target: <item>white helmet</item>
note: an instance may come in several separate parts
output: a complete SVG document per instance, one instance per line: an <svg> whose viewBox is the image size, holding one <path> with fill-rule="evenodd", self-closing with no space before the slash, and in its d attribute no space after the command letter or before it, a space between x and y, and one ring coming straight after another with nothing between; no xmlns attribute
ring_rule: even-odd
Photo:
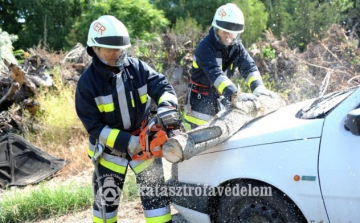
<svg viewBox="0 0 360 223"><path fill-rule="evenodd" d="M96 20L92 22L89 29L88 36L87 45L90 47L96 46L97 47L101 47L115 49L125 49L131 46L130 39L128 32L126 28L123 23L113 16L109 15L105 15L100 17Z"/></svg>
<svg viewBox="0 0 360 223"><path fill-rule="evenodd" d="M217 9L212 22L212 26L224 31L238 34L243 32L244 30L244 17L242 11L238 8L236 4L231 3L227 3L226 5L221 6Z"/></svg>

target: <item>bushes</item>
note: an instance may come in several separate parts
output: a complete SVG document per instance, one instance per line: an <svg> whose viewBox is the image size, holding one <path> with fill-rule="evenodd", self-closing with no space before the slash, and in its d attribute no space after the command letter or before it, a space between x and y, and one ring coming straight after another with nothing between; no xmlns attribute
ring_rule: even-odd
<svg viewBox="0 0 360 223"><path fill-rule="evenodd" d="M0 69L1 71L4 67L3 59L5 59L12 63L17 64L17 61L15 57L12 53L13 48L12 43L17 40L18 37L16 35L12 35L4 31L0 28Z"/></svg>

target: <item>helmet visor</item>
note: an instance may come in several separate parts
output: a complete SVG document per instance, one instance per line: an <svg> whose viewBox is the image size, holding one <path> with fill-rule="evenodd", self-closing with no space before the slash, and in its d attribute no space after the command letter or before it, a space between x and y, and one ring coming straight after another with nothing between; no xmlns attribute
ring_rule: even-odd
<svg viewBox="0 0 360 223"><path fill-rule="evenodd" d="M237 42L240 37L241 33L231 32L225 31L221 29L216 28L215 31L215 35L218 41L223 44L228 46L233 44Z"/></svg>
<svg viewBox="0 0 360 223"><path fill-rule="evenodd" d="M244 25L243 24L231 23L229 22L216 20L216 23L219 28L222 28L229 32L231 32L238 33L243 31L244 27Z"/></svg>
<svg viewBox="0 0 360 223"><path fill-rule="evenodd" d="M127 49L116 49L102 48L98 48L98 50L95 50L95 52L100 61L105 64L112 67L119 67L123 65L127 57Z"/></svg>
<svg viewBox="0 0 360 223"><path fill-rule="evenodd" d="M129 36L108 36L106 37L96 37L95 40L98 44L109 46L109 48L116 48L129 45L130 44L130 40Z"/></svg>

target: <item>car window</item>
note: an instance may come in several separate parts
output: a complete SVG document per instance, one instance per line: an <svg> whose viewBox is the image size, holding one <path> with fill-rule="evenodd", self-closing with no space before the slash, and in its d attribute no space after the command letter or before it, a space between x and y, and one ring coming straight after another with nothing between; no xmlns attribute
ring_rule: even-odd
<svg viewBox="0 0 360 223"><path fill-rule="evenodd" d="M352 88L351 88L339 91L333 92L318 98L314 100L308 105L303 108L297 113L296 117L303 119L310 119L323 118L332 110L346 98L355 91L359 87L354 87Z"/></svg>

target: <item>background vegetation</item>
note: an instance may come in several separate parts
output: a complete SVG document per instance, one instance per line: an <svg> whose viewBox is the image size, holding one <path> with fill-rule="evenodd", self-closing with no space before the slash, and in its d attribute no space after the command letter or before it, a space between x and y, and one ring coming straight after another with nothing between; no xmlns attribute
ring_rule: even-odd
<svg viewBox="0 0 360 223"><path fill-rule="evenodd" d="M14 63L23 61L29 48L40 47L61 58L79 42L86 46L88 27L93 20L104 14L112 14L124 22L128 29L133 43L130 54L145 61L162 73L174 73L173 66L184 67L192 57L192 51L200 39L207 33L216 9L227 2L234 2L241 8L245 16L245 31L240 38L249 50L259 51L258 55L263 59L271 62L280 55L269 45L258 49L250 47L265 40L264 31L271 32L275 38L282 39L293 50L305 51L308 44L322 39L331 25L340 24L353 39L357 39L360 10L356 0L237 0L233 1L215 0L79 0L0 0L0 58L6 58ZM55 87L51 89L42 89L37 98L43 109L34 117L29 114L29 126L26 137L30 142L54 156L69 160L71 163L57 174L65 179L92 168L92 164L86 155L87 145L87 135L76 115L74 107L74 86L64 83L62 78L64 71L60 63L51 68ZM91 185L87 184L78 185L73 182L71 193L67 193L68 189L60 185L52 190L47 189L48 185L42 184L27 194L15 190L0 193L0 222L22 222L64 214L90 207L92 200ZM130 173L125 184L124 198L129 200L138 198L134 176ZM275 89L278 84L269 73L263 73L263 79L268 89ZM248 88L243 81L234 81L240 84L242 89ZM353 64L360 64L358 57L353 57ZM351 48L347 48L348 52L352 52ZM289 91L288 86L283 92ZM353 50L356 44L353 40ZM45 203L50 205L39 205Z"/></svg>
<svg viewBox="0 0 360 223"><path fill-rule="evenodd" d="M246 30L241 38L247 47L262 37L262 32L268 28L272 29L276 37L286 36L293 47L304 47L315 38L321 38L331 24L341 24L349 31L353 29L359 30L358 26L360 11L357 0L237 0L233 1L219 0L204 0L200 1L188 0L104 0L100 1L96 0L0 0L0 26L2 30L19 37L18 41L14 42L14 49L26 49L42 43L55 51L70 50L78 41L85 45L89 23L103 14L111 14L117 17L125 23L133 40L138 39L150 41L155 37L159 37L165 30L175 28L178 21L196 21L201 31L207 31L216 10L219 6L228 2L234 2L241 8L245 16ZM194 22L190 22L187 26L192 26Z"/></svg>

